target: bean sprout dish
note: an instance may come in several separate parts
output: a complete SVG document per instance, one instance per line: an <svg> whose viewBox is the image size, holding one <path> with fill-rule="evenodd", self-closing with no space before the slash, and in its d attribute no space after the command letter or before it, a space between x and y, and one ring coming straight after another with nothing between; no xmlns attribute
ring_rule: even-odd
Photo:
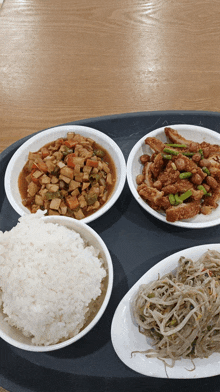
<svg viewBox="0 0 220 392"><path fill-rule="evenodd" d="M179 259L178 266L175 272L171 272L148 284L141 285L133 301L132 306L134 318L138 325L139 331L151 340L153 348L140 352L149 357L155 357L162 360L168 366L173 367L177 359L186 358L193 360L195 358L207 358L215 352L220 352L220 252L213 250L207 250L197 261L193 262L190 258L182 257ZM171 365L167 364L167 358L172 360ZM133 350L132 355L138 352Z"/></svg>

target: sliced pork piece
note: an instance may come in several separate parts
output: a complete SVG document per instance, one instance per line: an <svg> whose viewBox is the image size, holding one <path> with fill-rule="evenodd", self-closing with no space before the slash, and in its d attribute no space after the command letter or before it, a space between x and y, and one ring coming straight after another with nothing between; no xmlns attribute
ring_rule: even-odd
<svg viewBox="0 0 220 392"><path fill-rule="evenodd" d="M145 184L150 187L154 184L153 183L151 169L152 162L147 162L144 166L143 170L144 180Z"/></svg>
<svg viewBox="0 0 220 392"><path fill-rule="evenodd" d="M209 206L213 208L214 209L218 207L218 202L220 199L220 185L218 185L216 189L211 192L212 195L210 196L205 196L203 204L203 206Z"/></svg>
<svg viewBox="0 0 220 392"><path fill-rule="evenodd" d="M184 203L174 206L171 207L166 210L166 218L168 222L173 222L185 219L188 219L193 217L197 215L200 211L200 202L198 201L193 201L195 202Z"/></svg>
<svg viewBox="0 0 220 392"><path fill-rule="evenodd" d="M178 170L174 170L171 165L168 164L165 170L160 173L158 177L158 181L159 180L162 182L163 186L166 186L174 183L178 181L180 173Z"/></svg>
<svg viewBox="0 0 220 392"><path fill-rule="evenodd" d="M150 187L145 184L140 184L142 185L138 186L137 190L140 196L144 199L157 205L164 195L164 193L160 191L159 192L156 188Z"/></svg>
<svg viewBox="0 0 220 392"><path fill-rule="evenodd" d="M185 179L181 180L182 179L178 179L178 180L175 184L171 184L163 187L162 190L164 193L164 195L180 193L183 193L190 189L192 189L193 185L192 184L189 180Z"/></svg>
<svg viewBox="0 0 220 392"><path fill-rule="evenodd" d="M207 159L207 160L209 163L211 167L215 167L220 169L220 152L218 153L214 153L210 155Z"/></svg>
<svg viewBox="0 0 220 392"><path fill-rule="evenodd" d="M177 168L180 168L179 161L184 162L184 165L181 166L181 171L190 172L194 175L197 174L204 180L204 179L207 175L208 174L204 173L202 169L191 159L184 155L180 154L178 156L173 158Z"/></svg>
<svg viewBox="0 0 220 392"><path fill-rule="evenodd" d="M219 182L220 182L220 168L214 167L209 167L209 170L212 176Z"/></svg>
<svg viewBox="0 0 220 392"><path fill-rule="evenodd" d="M206 158L210 155L211 155L217 152L220 152L220 145L212 144L206 142L202 142L200 145L200 147L203 151L205 159Z"/></svg>
<svg viewBox="0 0 220 392"><path fill-rule="evenodd" d="M182 136L175 130L170 127L165 127L165 129L164 130L166 135L171 142L175 144L186 144L184 145L188 146L193 142L190 140L186 139Z"/></svg>
<svg viewBox="0 0 220 392"><path fill-rule="evenodd" d="M151 165L150 169L155 179L156 178L157 178L159 174L164 166L164 161L163 157L161 153L159 153L155 158L152 164Z"/></svg>
<svg viewBox="0 0 220 392"><path fill-rule="evenodd" d="M170 202L168 196L163 196L157 200L157 203L154 203L148 200L148 203L151 208L159 212L162 210L166 211L170 206Z"/></svg>
<svg viewBox="0 0 220 392"><path fill-rule="evenodd" d="M156 138L152 137L147 137L145 140L145 144L149 145L152 150L157 153L162 152L166 146L163 142Z"/></svg>

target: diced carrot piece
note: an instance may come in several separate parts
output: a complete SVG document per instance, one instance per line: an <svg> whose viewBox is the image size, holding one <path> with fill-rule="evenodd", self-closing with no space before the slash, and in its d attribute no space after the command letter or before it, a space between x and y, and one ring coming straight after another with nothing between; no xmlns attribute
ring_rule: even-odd
<svg viewBox="0 0 220 392"><path fill-rule="evenodd" d="M79 208L79 202L76 196L72 197L67 197L66 199L66 203L71 210L76 209L78 206Z"/></svg>
<svg viewBox="0 0 220 392"><path fill-rule="evenodd" d="M67 155L66 162L68 167L70 167L74 168L75 166L74 160L73 159L76 155L75 153L71 153Z"/></svg>
<svg viewBox="0 0 220 392"><path fill-rule="evenodd" d="M77 143L78 145L78 142L72 139L68 139L70 140L67 140L63 143L70 148L72 148L76 146Z"/></svg>
<svg viewBox="0 0 220 392"><path fill-rule="evenodd" d="M98 161L95 161L91 159L87 159L86 162L86 164L87 166L97 168L98 166Z"/></svg>
<svg viewBox="0 0 220 392"><path fill-rule="evenodd" d="M48 157L46 156L50 155L50 153L48 149L49 148L43 147L41 148L42 158Z"/></svg>
<svg viewBox="0 0 220 392"><path fill-rule="evenodd" d="M39 179L33 176L33 174L36 170L37 169L32 169L31 174L31 179L35 184L39 185Z"/></svg>

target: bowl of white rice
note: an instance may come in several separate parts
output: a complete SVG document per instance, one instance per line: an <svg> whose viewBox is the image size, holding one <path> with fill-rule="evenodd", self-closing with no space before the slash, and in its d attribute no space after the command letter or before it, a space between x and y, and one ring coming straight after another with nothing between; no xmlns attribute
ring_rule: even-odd
<svg viewBox="0 0 220 392"><path fill-rule="evenodd" d="M42 352L60 349L77 341L88 333L96 324L103 314L107 306L111 295L113 282L113 268L110 254L105 244L99 235L90 227L84 223L67 217L57 216L44 216L44 212L40 211L35 214L27 214L20 218L17 225L7 232L0 232L0 337L10 344L23 350Z"/></svg>

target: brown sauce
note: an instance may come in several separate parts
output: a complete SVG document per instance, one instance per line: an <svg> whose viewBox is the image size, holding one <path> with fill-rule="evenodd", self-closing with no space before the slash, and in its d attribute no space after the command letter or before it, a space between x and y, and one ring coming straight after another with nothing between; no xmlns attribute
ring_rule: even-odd
<svg viewBox="0 0 220 392"><path fill-rule="evenodd" d="M102 159L103 162L107 163L109 169L112 176L112 184L107 184L105 185L107 193L107 197L105 201L100 200L100 205L97 209L88 211L84 207L83 211L84 217L89 216L94 213L106 203L109 199L112 193L115 186L116 180L116 168L114 162L112 158L106 149L105 149L100 145L94 142L93 145L93 150L101 150L104 152L104 156ZM31 197L28 194L28 183L26 179L30 173L29 169L27 169L28 164L29 160L28 160L19 175L18 182L19 191L22 199L22 203L33 213L33 206L35 206L35 196ZM42 148L46 147L47 148L55 146L56 141L49 143L45 145L39 150L35 153L40 153ZM75 219L74 212L69 211L65 214L60 213L60 215L72 216ZM53 215L53 210L50 210L50 215ZM45 209L42 205L40 208L44 210ZM51 174L47 173L45 174L49 176ZM63 141L67 141L66 137ZM58 211L54 211L55 215ZM80 192L81 194L81 189Z"/></svg>

